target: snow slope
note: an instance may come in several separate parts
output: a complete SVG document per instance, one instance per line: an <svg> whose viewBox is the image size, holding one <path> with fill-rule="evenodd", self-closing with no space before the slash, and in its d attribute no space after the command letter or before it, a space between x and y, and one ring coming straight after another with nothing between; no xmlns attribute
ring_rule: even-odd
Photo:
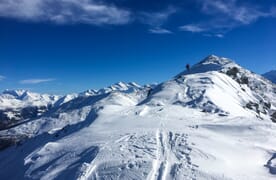
<svg viewBox="0 0 276 180"><path fill-rule="evenodd" d="M0 131L0 163L0 177L4 179L145 179L153 180L178 179L213 179L217 180L240 179L246 179L267 180L276 178L276 124L271 121L275 108L275 85L263 78L241 67L228 59L215 56L209 56L199 63L193 66L190 71L185 71L179 74L172 79L156 86L142 86L132 83L119 83L101 90L91 90L75 95L70 95L60 98L51 109L41 116L4 130Z"/></svg>
<svg viewBox="0 0 276 180"><path fill-rule="evenodd" d="M270 115L274 113L276 106L275 101L276 103L276 86L262 77L243 68L229 59L217 57L212 54L199 63L195 65L188 71L187 70L179 74L173 79L160 84L158 87L153 90L150 96L145 103L154 105L173 104L179 104L183 106L198 108L205 112L213 112L237 116L248 116L252 113L261 118L271 118Z"/></svg>

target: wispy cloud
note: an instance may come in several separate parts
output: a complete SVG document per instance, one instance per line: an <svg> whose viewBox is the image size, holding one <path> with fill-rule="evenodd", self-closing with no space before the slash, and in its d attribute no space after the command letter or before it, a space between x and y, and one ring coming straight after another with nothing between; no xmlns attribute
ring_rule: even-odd
<svg viewBox="0 0 276 180"><path fill-rule="evenodd" d="M105 25L121 25L133 23L147 24L149 33L162 34L168 34L172 32L167 29L176 29L171 26L177 26L182 31L187 31L195 33L201 33L224 34L230 30L237 27L250 24L261 18L270 17L276 17L276 10L275 3L268 6L264 7L262 2L243 0L189 0L185 2L179 1L173 3L169 1L160 2L161 6L154 6L155 8L148 8L146 0L141 0L146 8L139 8L130 3L123 3L118 1L108 0L0 0L0 17L19 19L19 20L37 22L49 22L59 24L78 24ZM171 23L166 23L176 17L178 23L183 19L183 24ZM191 19L191 15L196 17Z"/></svg>
<svg viewBox="0 0 276 180"><path fill-rule="evenodd" d="M221 34L217 33L219 34L214 34L214 36L219 38L223 38L224 36L225 35Z"/></svg>
<svg viewBox="0 0 276 180"><path fill-rule="evenodd" d="M201 10L200 8L201 13L210 18L205 18L205 20L184 25L179 27L180 30L200 33L205 32L203 33L210 32L214 35L211 36L222 37L227 32L232 29L241 26L250 24L256 21L261 18L268 17L276 17L276 11L275 6L269 9L265 9L255 4L254 5L247 3L243 3L238 0L214 0L210 1L202 0L197 0L201 5Z"/></svg>
<svg viewBox="0 0 276 180"><path fill-rule="evenodd" d="M223 38L224 38L225 35L224 34L216 33L206 33L202 35L205 35L203 36L210 37Z"/></svg>
<svg viewBox="0 0 276 180"><path fill-rule="evenodd" d="M19 81L20 84L37 84L47 82L53 81L56 79L51 78L41 79L43 78L39 78L37 79L27 79Z"/></svg>
<svg viewBox="0 0 276 180"><path fill-rule="evenodd" d="M203 33L201 32L205 33L203 35L207 37L211 37L222 38L224 37L224 34L226 31L220 33L215 31L213 32L212 33L212 28L205 27L200 25L201 24L195 25L196 24L192 24L188 25L185 25L178 28L182 31L185 31L195 33Z"/></svg>
<svg viewBox="0 0 276 180"><path fill-rule="evenodd" d="M177 12L177 9L173 7L172 7L167 8L167 9L155 12L144 12L138 13L137 17L139 21L145 24L147 24L153 26L158 27L164 24L168 19L171 15Z"/></svg>
<svg viewBox="0 0 276 180"><path fill-rule="evenodd" d="M0 76L0 81L4 80L6 77L1 75Z"/></svg>
<svg viewBox="0 0 276 180"><path fill-rule="evenodd" d="M206 31L206 30L198 25L192 24L187 24L189 25L180 26L179 29L183 31L196 32L201 32Z"/></svg>
<svg viewBox="0 0 276 180"><path fill-rule="evenodd" d="M226 1L222 0L215 0L213 1L203 1L202 11L207 14L213 14L217 15L218 13L223 14L228 18L241 23L242 24L249 24L257 20L258 18L262 17L271 16L270 12L264 12L260 10L261 9L257 7L249 4L239 5L237 0L230 0Z"/></svg>
<svg viewBox="0 0 276 180"><path fill-rule="evenodd" d="M87 0L0 0L0 17L12 18L21 20L25 21L40 22L49 22L59 24L76 24L83 23L81 24L102 25L121 25L136 22L149 25L150 31L151 33L166 34L170 33L169 30L165 30L162 26L169 18L173 14L177 11L175 7L169 6L164 9L153 11L143 11L129 10L129 8L118 7L113 3L107 3L107 1Z"/></svg>
<svg viewBox="0 0 276 180"><path fill-rule="evenodd" d="M157 28L153 28L149 29L149 32L155 34L171 34L173 33L169 30L164 28L156 27Z"/></svg>
<svg viewBox="0 0 276 180"><path fill-rule="evenodd" d="M167 29L162 27L168 20L170 17L171 16L177 12L177 8L171 6L166 9L155 12L141 12L136 15L137 20L142 23L150 26L149 32L151 33L158 34L168 34L172 33L171 31Z"/></svg>
<svg viewBox="0 0 276 180"><path fill-rule="evenodd" d="M5 17L31 21L47 21L51 22L64 24L65 23L82 23L98 25L107 24L125 24L131 21L131 13L124 9L119 8L113 5L102 3L104 2L97 3L93 0L0 0L0 17Z"/></svg>

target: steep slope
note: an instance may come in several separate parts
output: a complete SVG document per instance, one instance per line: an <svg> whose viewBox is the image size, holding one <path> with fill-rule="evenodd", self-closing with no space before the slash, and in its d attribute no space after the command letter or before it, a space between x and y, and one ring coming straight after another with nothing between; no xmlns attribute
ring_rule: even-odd
<svg viewBox="0 0 276 180"><path fill-rule="evenodd" d="M77 94L67 95L55 101L53 107L38 117L4 130L0 131L0 163L0 177L4 179L150 179L180 179L212 179L216 180L243 179L269 180L275 178L276 143L274 140L276 136L276 124L271 121L272 114L275 110L275 85L269 81L241 67L229 59L213 56L209 56L188 71L184 71L173 78L156 86L142 86L132 83L119 83L100 90L90 90ZM19 91L17 96L21 96Z"/></svg>
<svg viewBox="0 0 276 180"><path fill-rule="evenodd" d="M257 101L250 91L246 86L244 87L245 91L243 91L239 84L226 75L215 71L211 72L185 75L164 83L154 90L146 104L153 105L175 104L200 109L204 112L216 113L220 113L222 115L226 115L230 114L236 116L247 116L251 114L245 107L248 102L253 101Z"/></svg>
<svg viewBox="0 0 276 180"><path fill-rule="evenodd" d="M262 76L266 78L271 81L271 82L276 83L276 70L271 70L273 71L270 71L266 73L265 72Z"/></svg>

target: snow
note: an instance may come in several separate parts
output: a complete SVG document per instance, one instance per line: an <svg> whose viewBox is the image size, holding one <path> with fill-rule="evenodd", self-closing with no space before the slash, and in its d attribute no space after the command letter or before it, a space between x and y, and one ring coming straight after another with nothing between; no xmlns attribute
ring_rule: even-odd
<svg viewBox="0 0 276 180"><path fill-rule="evenodd" d="M244 92L242 87L235 81L226 75L215 71L210 72L184 75L176 79L161 84L157 92L154 92L147 104L155 105L172 104L180 104L184 106L194 107L199 108L205 111L212 112L225 112L235 116L249 116L253 113L248 111L244 108L245 104L250 101L254 102L256 99L253 95L249 93L250 91L247 87Z"/></svg>
<svg viewBox="0 0 276 180"><path fill-rule="evenodd" d="M67 95L66 95L60 98L60 99L55 102L55 106L61 106L61 105L66 103L78 97L78 94L69 94Z"/></svg>
<svg viewBox="0 0 276 180"><path fill-rule="evenodd" d="M22 108L32 106L46 106L52 104L54 104L60 97L58 96L45 94L41 94L30 92L26 90L6 90L1 94L0 95L0 109L6 109L13 108L11 109Z"/></svg>
<svg viewBox="0 0 276 180"><path fill-rule="evenodd" d="M177 77L182 75L191 74L202 73L212 71L219 71L225 68L231 67L234 66L240 67L231 60L226 58L220 58L220 57L213 55L211 55L207 57L200 62L196 64L188 71L187 70L182 72L175 77Z"/></svg>
<svg viewBox="0 0 276 180"><path fill-rule="evenodd" d="M276 169L276 124L271 121L269 112L275 110L275 85L261 77L242 68L226 58L220 58L213 55L196 65L197 71L184 72L172 79L154 86L140 86L134 83L125 83L121 82L100 90L89 90L79 94L66 95L54 101L54 107L47 113L34 119L25 121L10 128L0 131L0 138L6 138L17 137L22 138L19 144L0 151L0 179L141 179L156 180L175 179L179 180L192 179L202 180L207 179L217 180L240 179L266 180L275 179ZM249 102L256 103L261 106L260 100L265 101L270 100L271 107L258 112L246 107ZM240 68L237 77L230 77L226 72L234 66ZM29 98L23 101L35 101L39 97L43 97L41 102L49 96L39 96L27 93ZM249 84L240 84L237 78L245 75L249 78ZM23 94L16 96L3 93L13 101Z"/></svg>
<svg viewBox="0 0 276 180"><path fill-rule="evenodd" d="M2 161L0 165L1 169L1 177L15 179L19 176L28 178L51 179L56 178L73 177L81 179L109 179L113 178L119 179L210 179L273 179L273 176L265 166L271 157L270 152L276 145L273 140L276 136L276 126L268 122L264 122L257 119L220 117L216 115L203 113L189 108L176 105L166 105L161 112L159 107L141 106L141 110L145 108L149 111L141 116L135 113L137 109L133 107L112 106L108 105L101 110L97 119L88 126L80 123L67 127L67 132L61 131L58 138L53 134L44 133L20 146L8 149L0 154ZM25 170L21 172L15 173L9 168ZM271 167L275 167L274 160L269 163Z"/></svg>

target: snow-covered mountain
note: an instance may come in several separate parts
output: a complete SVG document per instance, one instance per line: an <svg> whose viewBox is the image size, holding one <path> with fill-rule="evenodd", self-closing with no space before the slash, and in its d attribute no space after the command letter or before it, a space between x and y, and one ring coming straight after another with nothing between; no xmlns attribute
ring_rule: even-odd
<svg viewBox="0 0 276 180"><path fill-rule="evenodd" d="M0 177L4 179L181 179L276 179L276 143L274 139L276 135L276 115L276 85L258 75L243 68L229 59L211 55L187 70L180 73L171 79L157 85L140 86L134 83L125 83L121 82L100 90L90 90L77 94L72 94L61 97L59 96L41 95L25 91L6 91L1 94L1 109L10 112L18 111L30 107L47 107L44 112L30 118L21 115L12 126L4 127L0 132L0 166Z"/></svg>
<svg viewBox="0 0 276 180"><path fill-rule="evenodd" d="M26 90L4 90L0 95L0 103L1 101L0 107L1 109L10 108L22 108L30 106L46 106L50 104L52 104L60 97L58 96L43 94L34 93Z"/></svg>
<svg viewBox="0 0 276 180"><path fill-rule="evenodd" d="M242 116L255 115L261 118L273 118L271 116L274 112L276 105L276 98L275 94L276 90L276 86L264 78L241 67L237 64L230 60L225 58L220 58L212 54L199 63L195 65L189 70L187 70L179 74L173 79L160 84L154 89L149 97L143 103L154 105L175 104L196 108L197 108L205 112L219 113L221 115L229 115Z"/></svg>
<svg viewBox="0 0 276 180"><path fill-rule="evenodd" d="M41 94L35 93L25 90L6 90L0 94L0 129L6 128L8 126L15 124L24 120L35 118L41 115L49 110L60 97L58 96L45 94Z"/></svg>
<svg viewBox="0 0 276 180"><path fill-rule="evenodd" d="M264 77L268 79L272 82L276 84L276 70L272 70L268 72L263 74Z"/></svg>
<svg viewBox="0 0 276 180"><path fill-rule="evenodd" d="M143 90L153 86L153 85L146 86L142 87L135 83L134 82L128 83L119 82L109 87L98 90L93 90L91 89L81 93L77 94L70 94L63 96L52 95L44 94L40 94L32 92L25 90L7 90L3 91L0 95L0 129L4 129L8 127L13 126L24 121L29 120L40 117L47 113L52 112L53 110L62 108L64 104L68 102L73 103L76 101L84 101L89 98L92 99L91 96L98 96L102 95L106 96L112 93L119 92L130 94Z"/></svg>

